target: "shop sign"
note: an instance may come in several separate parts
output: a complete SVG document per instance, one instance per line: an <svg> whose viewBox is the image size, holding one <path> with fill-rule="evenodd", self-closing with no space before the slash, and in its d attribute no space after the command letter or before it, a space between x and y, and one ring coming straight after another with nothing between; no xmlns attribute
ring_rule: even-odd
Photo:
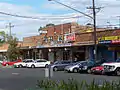
<svg viewBox="0 0 120 90"><path fill-rule="evenodd" d="M102 41L109 40L120 40L120 36L107 36L109 37L104 37L98 38L98 41Z"/></svg>
<svg viewBox="0 0 120 90"><path fill-rule="evenodd" d="M66 43L64 44L56 44L52 47L61 47L72 46L72 44L70 43Z"/></svg>
<svg viewBox="0 0 120 90"><path fill-rule="evenodd" d="M116 44L120 43L120 40L112 40L112 44Z"/></svg>
<svg viewBox="0 0 120 90"><path fill-rule="evenodd" d="M102 44L109 44L113 42L110 40L103 40L105 41L100 41L97 43Z"/></svg>
<svg viewBox="0 0 120 90"><path fill-rule="evenodd" d="M75 33L69 33L71 34L66 34L65 37L65 41L69 41L67 42L71 41L75 41Z"/></svg>
<svg viewBox="0 0 120 90"><path fill-rule="evenodd" d="M36 46L36 48L44 48L44 46L42 45L40 46Z"/></svg>
<svg viewBox="0 0 120 90"><path fill-rule="evenodd" d="M94 44L94 41L86 41L84 42L79 42L73 44L75 45L89 45Z"/></svg>

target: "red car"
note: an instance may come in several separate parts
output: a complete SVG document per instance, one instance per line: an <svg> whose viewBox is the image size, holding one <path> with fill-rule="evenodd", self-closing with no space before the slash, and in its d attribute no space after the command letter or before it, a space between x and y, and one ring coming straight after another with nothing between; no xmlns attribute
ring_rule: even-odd
<svg viewBox="0 0 120 90"><path fill-rule="evenodd" d="M15 64L15 63L22 62L22 60L18 60L14 61L3 61L3 63L0 63L4 66L6 66L11 65L11 66Z"/></svg>
<svg viewBox="0 0 120 90"><path fill-rule="evenodd" d="M91 73L96 74L104 74L104 66L98 66L91 68Z"/></svg>

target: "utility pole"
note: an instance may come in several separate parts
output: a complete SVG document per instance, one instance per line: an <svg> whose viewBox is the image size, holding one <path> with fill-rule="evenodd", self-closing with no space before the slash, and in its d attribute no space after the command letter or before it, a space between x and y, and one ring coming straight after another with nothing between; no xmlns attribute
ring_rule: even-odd
<svg viewBox="0 0 120 90"><path fill-rule="evenodd" d="M9 28L9 37L11 40L12 33L11 29L13 29L11 28L15 26L10 23L6 26Z"/></svg>
<svg viewBox="0 0 120 90"><path fill-rule="evenodd" d="M92 9L93 11L93 24L94 22L93 27L94 33L93 31L94 41L94 58L96 62L97 60L97 38L96 25L96 9L101 9L101 7L97 8L96 8L95 4L95 0L92 0L92 5L93 3L92 7L88 7L87 9Z"/></svg>
<svg viewBox="0 0 120 90"><path fill-rule="evenodd" d="M119 21L119 25L118 23L119 26L119 30L120 28L120 16L117 16Z"/></svg>

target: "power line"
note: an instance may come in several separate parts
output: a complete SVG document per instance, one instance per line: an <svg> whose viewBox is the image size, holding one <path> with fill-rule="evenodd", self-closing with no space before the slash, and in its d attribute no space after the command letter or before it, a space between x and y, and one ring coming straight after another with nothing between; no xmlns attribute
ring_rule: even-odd
<svg viewBox="0 0 120 90"><path fill-rule="evenodd" d="M0 12L0 14L6 15L9 16L17 17L30 19L39 20L52 19L64 19L77 18L83 17L84 16L79 16L67 17L60 17L62 16L57 17L53 18L55 17L47 17L49 18L43 17L41 18L29 16L25 16L14 14L12 14L4 12Z"/></svg>
<svg viewBox="0 0 120 90"><path fill-rule="evenodd" d="M47 0L49 1L53 1L57 3L66 7L73 10L82 14L85 16L89 17L89 18L93 19L94 18L89 15L78 10L74 8L62 3L57 1L58 0Z"/></svg>

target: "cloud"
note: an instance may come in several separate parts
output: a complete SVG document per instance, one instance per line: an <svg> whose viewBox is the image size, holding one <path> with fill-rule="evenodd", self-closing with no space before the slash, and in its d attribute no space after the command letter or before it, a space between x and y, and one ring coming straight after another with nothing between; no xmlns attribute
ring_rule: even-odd
<svg viewBox="0 0 120 90"><path fill-rule="evenodd" d="M97 13L97 25L106 25L108 21L112 23L110 24L118 24L118 18L115 16L120 16L120 11L119 13L120 7L120 0L95 0L96 7L102 7L99 13ZM92 12L92 10L88 10L87 7L92 6L92 0L69 0L69 3L68 0L58 0L58 1L70 6L74 7L75 8L80 11L87 13ZM50 2L52 3L49 3L50 7L49 10L51 9L56 10L63 11L69 10L70 9L66 8L63 6L54 2ZM79 18L82 19L83 22L83 18ZM48 8L47 6L46 8Z"/></svg>
<svg viewBox="0 0 120 90"><path fill-rule="evenodd" d="M33 8L29 6L21 6L13 4L5 3L0 3L0 11L3 12L14 14L16 14L24 16L42 17L43 17L44 15L45 19L44 18L39 20L28 19L13 17L0 14L0 30L4 30L5 32L9 34L9 29L5 27L9 25L8 24L10 21L14 27L12 27L12 30L11 28L13 34L17 34L16 35L21 41L23 37L32 36L32 35L36 35L40 34L38 32L38 28L41 26L43 26L47 24L48 23L53 23L57 24L67 22L74 21L77 19L73 19L62 21L64 20L58 19L46 19L46 16L51 16L51 14L45 14L33 12L35 11L34 8ZM75 16L75 14L74 13L70 13L70 14L63 15L63 16L67 16L67 15L71 16ZM54 16L53 14L52 16Z"/></svg>
<svg viewBox="0 0 120 90"><path fill-rule="evenodd" d="M35 13L36 9L30 6L24 5L18 5L6 3L2 3L1 1L0 6L0 11L9 13L13 14L17 14L21 15L26 16L42 17L42 19L38 20L27 19L19 18L9 16L1 15L0 13L0 30L5 28L7 33L9 33L9 31L10 30L6 29L6 24L7 26L10 21L14 27L12 29L13 34L15 33L17 37L18 37L21 41L23 37L31 36L34 35L38 35L38 28L41 26L43 26L49 23L59 24L62 23L72 22L77 21L81 24L93 23L92 22L92 20L88 18L85 17L77 12L73 11L65 7L54 2L48 2L43 5L41 9L44 8L44 10L48 10L52 12L44 13ZM95 0L96 2L96 7L100 7L99 6L103 7L99 13L97 13L97 25L106 25L109 20L111 23L112 24L116 24L118 22L118 18L116 16L120 15L120 11L119 13L120 7L120 1L118 0ZM93 11L86 9L88 6L92 6L92 0L69 0L69 3L68 0L58 0L61 2L68 5L73 7L79 10L88 14L89 13ZM83 16L79 18L63 19L47 19L45 18L49 16L54 17L54 18L57 17L61 18L64 17L69 18L67 17L81 16ZM57 11L58 13L58 11L62 14L52 14L56 12ZM68 10L72 11L70 12L68 12ZM64 14L62 13L63 11L64 13Z"/></svg>

